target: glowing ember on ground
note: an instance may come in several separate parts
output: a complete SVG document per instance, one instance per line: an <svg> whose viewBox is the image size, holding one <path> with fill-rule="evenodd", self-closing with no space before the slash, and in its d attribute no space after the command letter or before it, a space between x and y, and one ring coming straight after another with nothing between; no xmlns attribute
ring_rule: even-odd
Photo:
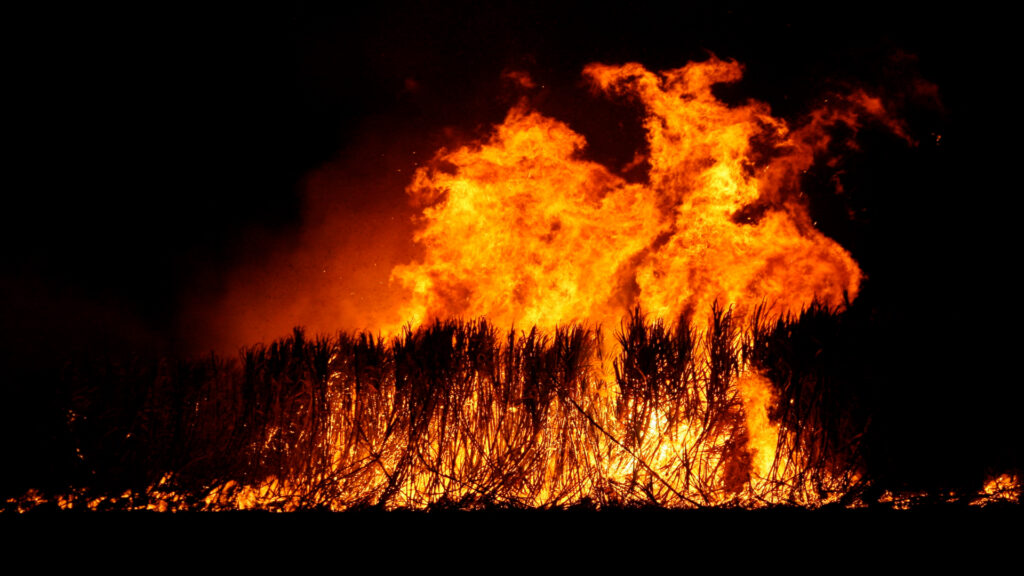
<svg viewBox="0 0 1024 576"><path fill-rule="evenodd" d="M990 478L987 480L981 494L972 503L976 505L983 505L1001 502L1006 502L1010 503L1019 502L1021 498L1021 483L1019 477L1015 475L1005 473L998 476Z"/></svg>

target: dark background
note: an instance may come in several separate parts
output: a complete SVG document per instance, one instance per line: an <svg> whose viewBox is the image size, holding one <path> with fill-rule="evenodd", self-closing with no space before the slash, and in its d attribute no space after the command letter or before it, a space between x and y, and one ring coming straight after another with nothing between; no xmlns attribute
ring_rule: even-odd
<svg viewBox="0 0 1024 576"><path fill-rule="evenodd" d="M1017 212L1014 181L1020 122L1011 85L1015 68L1008 14L854 4L812 8L680 3L669 9L635 2L611 10L590 4L406 2L359 8L282 2L234 7L193 5L76 7L42 6L12 14L7 20L8 176L3 209L0 334L9 399L32 387L32 375L74 354L192 353L179 321L202 286L215 286L238 262L259 263L261 250L302 227L306 175L326 164L342 162L359 177L385 170L392 185L340 200L348 206L404 206L403 175L390 172L410 158L382 159L378 153L443 141L443 134L478 134L502 118L515 97L501 81L503 70L527 70L541 86L536 105L587 135L592 157L613 165L629 161L640 124L604 128L613 104L589 97L579 73L588 62L640 62L652 70L678 67L710 54L741 61L748 71L740 85L723 89L723 98L766 100L775 114L791 120L820 103L828 91L861 84L899 100L915 147L877 130L867 130L861 148L841 165L845 196L813 193L831 188L837 170L808 175L813 206L825 232L851 250L869 277L863 292L884 328L876 336L887 367L880 416L894 446L916 446L900 469L909 479L972 473L1020 460L1020 392L1015 362L1020 318L1015 287ZM940 103L906 95L917 79L937 85Z"/></svg>

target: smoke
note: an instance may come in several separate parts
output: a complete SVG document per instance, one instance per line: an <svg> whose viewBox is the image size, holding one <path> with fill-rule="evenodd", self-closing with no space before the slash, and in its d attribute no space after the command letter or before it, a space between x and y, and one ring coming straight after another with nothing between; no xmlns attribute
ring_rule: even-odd
<svg viewBox="0 0 1024 576"><path fill-rule="evenodd" d="M299 325L314 333L330 334L339 330L369 330L397 319L391 316L401 291L387 280L393 266L413 257L411 213L403 189L419 158L421 141L376 122L369 122L354 145L305 177L301 184L303 203L301 224L283 231L249 230L234 244L228 267L204 269L188 291L178 332L192 354L212 350L230 355L243 346L270 341L289 333Z"/></svg>

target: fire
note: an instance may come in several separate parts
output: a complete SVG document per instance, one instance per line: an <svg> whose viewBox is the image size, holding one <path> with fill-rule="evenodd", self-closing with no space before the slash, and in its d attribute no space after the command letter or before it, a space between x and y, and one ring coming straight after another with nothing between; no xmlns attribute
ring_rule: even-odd
<svg viewBox="0 0 1024 576"><path fill-rule="evenodd" d="M1012 503L1021 501L1021 482L1019 477L1014 474L1004 473L1000 475L988 478L981 492L971 504L978 505L985 505L1002 502Z"/></svg>
<svg viewBox="0 0 1024 576"><path fill-rule="evenodd" d="M768 105L754 101L731 107L714 96L713 86L741 80L742 65L713 58L656 74L635 63L618 66L591 64L583 72L598 92L638 100L644 111L647 149L637 155L649 167L645 182L631 182L611 168L582 158L587 141L566 124L531 109L525 101L515 106L487 140L438 153L434 163L417 171L407 193L423 207L421 225L415 239L425 249L422 260L395 268L391 277L412 293L402 317L417 325L436 317L485 317L499 327L536 326L543 330L578 322L614 326L634 305L657 318L689 318L693 329L703 331L706 313L725 306L736 323L766 304L775 315L797 314L815 300L837 310L856 297L864 275L848 251L816 229L801 190L801 176L830 148L832 128L841 123L855 134L866 118L885 123L904 138L900 125L888 118L882 102L861 91L835 99L794 128L772 115ZM670 407L647 405L632 449L616 476L634 474L637 460L666 469L674 459L695 459L722 484L721 457L731 437L709 437L700 422L667 416ZM750 471L756 481L784 481L789 462L778 462L779 427L768 418L773 386L767 379L742 367L735 387L744 408ZM692 405L708 406L710 392L705 391Z"/></svg>
<svg viewBox="0 0 1024 576"><path fill-rule="evenodd" d="M741 64L713 58L656 74L637 64L588 66L582 71L598 93L636 100L643 108L646 145L631 166L646 164L647 174L641 183L584 156L587 140L569 126L520 102L485 140L438 152L432 164L417 170L406 191L423 210L415 237L423 258L394 268L390 277L409 293L399 314L404 325L384 327L385 338L367 333L310 342L298 330L292 340L245 352L245 384L217 383L190 410L238 420L225 427L261 468L254 482L227 480L209 489L200 506L212 509L319 505L340 509L369 505L420 508L441 504L551 507L589 501L604 505L643 502L667 506L819 504L835 500L859 480L856 462L828 466L830 445L816 440L814 395L784 405L790 420L780 420L779 391L750 359L756 339L770 333L768 318L796 316L814 303L835 311L856 298L864 275L848 251L816 229L800 186L803 174L833 148L833 128L842 125L853 135L870 119L906 137L880 100L860 91L834 98L792 127L756 100L730 106L716 97L713 86L741 80ZM188 506L174 486L179 479L167 474L146 494L146 505L168 510ZM191 442L218 445L217 427L198 429ZM601 326L616 326L617 349L602 337ZM787 429L785 422L808 425L802 436ZM267 405L230 408L250 397Z"/></svg>
<svg viewBox="0 0 1024 576"><path fill-rule="evenodd" d="M650 72L638 64L586 66L584 73L598 91L639 100L645 111L647 182L631 183L608 167L581 158L587 141L565 124L519 103L486 141L439 152L433 165L419 169L407 191L424 209L416 240L426 251L421 261L395 268L391 277L412 293L402 318L418 324L435 317L486 317L500 326L535 325L545 329L570 322L585 321L614 325L634 304L657 317L674 318L684 312L703 317L715 302L732 307L741 317L765 301L779 314L797 313L815 299L837 308L856 297L863 275L848 251L815 229L800 189L801 176L830 145L830 129L840 123L856 131L867 117L890 123L881 101L862 92L839 98L794 129L772 115L767 105L754 101L731 107L714 97L713 85L739 81L742 71L739 63L712 59L661 73Z"/></svg>

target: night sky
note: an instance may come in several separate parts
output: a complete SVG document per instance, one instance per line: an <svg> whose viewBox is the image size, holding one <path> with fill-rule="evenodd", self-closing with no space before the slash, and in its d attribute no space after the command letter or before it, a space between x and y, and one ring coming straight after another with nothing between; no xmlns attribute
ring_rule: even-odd
<svg viewBox="0 0 1024 576"><path fill-rule="evenodd" d="M861 150L843 164L845 197L811 199L826 232L852 251L870 278L865 290L891 329L882 338L895 357L914 358L893 370L895 404L919 402L934 426L964 403L996 421L1012 417L1004 399L1019 403L1019 388L996 374L1013 360L1014 342L997 331L1018 326L1020 313L1010 274L1020 260L1012 256L1015 148L1005 143L1021 132L1011 90L1012 54L1005 13L957 14L854 3L807 9L683 2L670 10L631 2L614 11L583 3L548 7L546 2L470 3L390 3L378 8L323 7L299 1L232 8L170 4L161 7L37 8L8 18L17 49L9 53L7 118L17 151L9 152L2 267L4 361L46 363L69 354L151 350L163 354L192 354L215 347L221 352L245 344L213 333L226 298L244 292L256 308L270 307L281 292L259 298L266 276L288 276L288 256L338 219L338 242L364 248L374 233L390 235L382 262L404 255L411 214L403 189L416 163L445 143L484 134L519 97L502 79L503 71L525 70L542 86L534 104L587 136L592 158L612 164L633 154L628 145L641 133L617 105L590 95L579 74L586 63L638 61L653 70L676 68L710 53L745 64L745 80L723 90L723 98L765 100L776 115L792 121L832 91L855 86L873 87L901 102L915 148L879 131L867 131ZM917 80L937 86L938 101L909 93ZM809 188L824 190L834 173L810 175ZM1019 426L998 424L993 433L1019 435ZM849 207L861 214L854 222L840 217Z"/></svg>

